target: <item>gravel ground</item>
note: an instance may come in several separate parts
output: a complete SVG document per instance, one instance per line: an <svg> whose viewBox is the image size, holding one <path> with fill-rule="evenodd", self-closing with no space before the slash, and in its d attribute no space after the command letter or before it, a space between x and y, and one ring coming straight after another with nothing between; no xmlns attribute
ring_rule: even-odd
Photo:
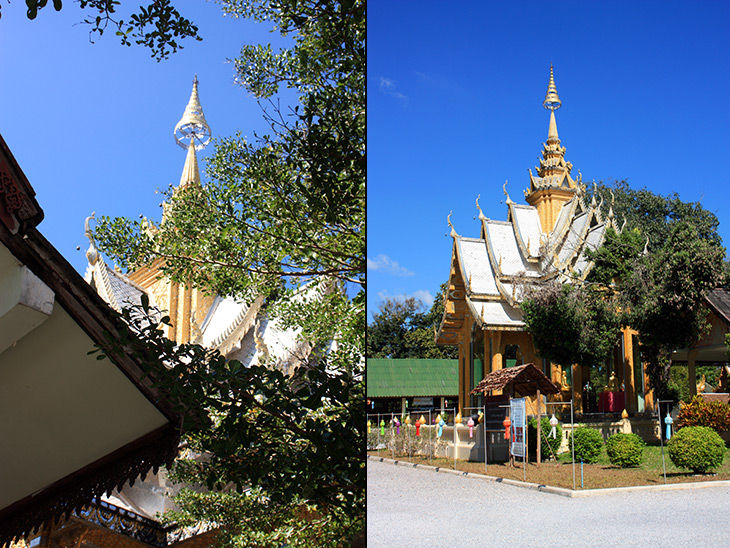
<svg viewBox="0 0 730 548"><path fill-rule="evenodd" d="M730 546L730 526L727 519L730 508L730 487L710 487L669 491L648 491L600 495L582 498L570 498L472 478L367 460L367 544L369 548L580 547L670 547L706 548Z"/></svg>

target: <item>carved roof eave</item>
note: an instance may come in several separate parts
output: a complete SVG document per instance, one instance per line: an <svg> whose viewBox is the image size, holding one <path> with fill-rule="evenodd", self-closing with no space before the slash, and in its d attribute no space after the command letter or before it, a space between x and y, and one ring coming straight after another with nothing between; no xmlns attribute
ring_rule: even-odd
<svg viewBox="0 0 730 548"><path fill-rule="evenodd" d="M556 227L558 230L550 233L543 258L545 260L549 261L553 255L555 250L566 238L572 224L571 221L575 216L576 210L582 205L579 197L577 194L569 201L563 205L563 208L569 208L565 218L568 220L562 225L564 226Z"/></svg>
<svg viewBox="0 0 730 548"><path fill-rule="evenodd" d="M513 325L495 324L486 323L479 313L477 312L476 308L471 299L467 297L466 301L472 316L474 318L475 322L482 330L501 331L525 331L524 322L519 322L522 324L517 326ZM503 299L489 299L494 300L503 301Z"/></svg>
<svg viewBox="0 0 730 548"><path fill-rule="evenodd" d="M264 302L264 295L259 295L251 306L246 309L241 310L237 316L219 336L209 345L224 355L228 354L234 346L240 342L254 325L259 312Z"/></svg>
<svg viewBox="0 0 730 548"><path fill-rule="evenodd" d="M568 265L573 264L575 260L584 249L585 245L585 241L588 233L591 229L591 223L594 217L595 213L593 209L583 214L588 216L582 229L580 234L578 236L578 240L574 248L561 264L558 258L558 253L554 253L554 265L557 269L562 270L568 268Z"/></svg>
<svg viewBox="0 0 730 548"><path fill-rule="evenodd" d="M517 243L523 258L529 262L535 264L539 262L540 258L539 256L532 256L529 251L529 249L525 243L519 227L514 210L515 208L515 203L510 200L507 201L508 211L508 220L511 222Z"/></svg>
<svg viewBox="0 0 730 548"><path fill-rule="evenodd" d="M452 249L452 257L447 294L443 296L444 302L444 312L438 329L435 335L435 342L438 344L458 344L460 341L460 332L465 320L466 306L466 291L457 242L458 236L454 235L454 239ZM450 312L450 308L454 311Z"/></svg>
<svg viewBox="0 0 730 548"><path fill-rule="evenodd" d="M112 288L109 276L110 269L104 260L100 259L92 266L92 272L100 278L101 284L97 283L96 288L102 297L112 308L118 312L122 311L122 305L117 298ZM127 277L121 274L116 275L125 283L143 293L148 293L145 289Z"/></svg>

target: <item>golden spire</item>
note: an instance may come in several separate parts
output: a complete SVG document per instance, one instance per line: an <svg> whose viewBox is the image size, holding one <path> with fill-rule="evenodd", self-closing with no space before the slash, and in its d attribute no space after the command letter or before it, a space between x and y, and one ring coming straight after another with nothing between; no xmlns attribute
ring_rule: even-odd
<svg viewBox="0 0 730 548"><path fill-rule="evenodd" d="M211 131L205 119L198 95L198 81L196 75L194 79L192 92L182 118L175 127L174 136L177 144L183 148L188 148L188 140L195 141L195 149L199 150L206 146L210 139L211 135Z"/></svg>
<svg viewBox="0 0 730 548"><path fill-rule="evenodd" d="M198 95L198 79L195 75L191 95L182 117L175 127L174 134L177 144L188 151L180 182L181 187L190 184L200 184L201 181L196 154L196 150L200 150L210 141L211 131L205 119Z"/></svg>
<svg viewBox="0 0 730 548"><path fill-rule="evenodd" d="M550 70L550 76L549 83L545 99L543 103L544 108L549 109L552 111L559 109L561 106L561 102L559 98L554 80L553 67L551 63Z"/></svg>
<svg viewBox="0 0 730 548"><path fill-rule="evenodd" d="M196 153L194 139L191 139L190 143L188 146L188 150L179 186L181 187L190 184L196 184L200 185L201 181Z"/></svg>

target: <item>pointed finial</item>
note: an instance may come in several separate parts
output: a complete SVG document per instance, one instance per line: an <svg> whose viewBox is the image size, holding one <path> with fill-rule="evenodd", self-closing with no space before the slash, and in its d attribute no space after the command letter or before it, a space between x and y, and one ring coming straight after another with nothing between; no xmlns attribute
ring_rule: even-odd
<svg viewBox="0 0 730 548"><path fill-rule="evenodd" d="M544 108L548 109L552 111L559 109L561 106L561 102L558 96L557 91L554 80L553 69L552 63L551 62L550 71L550 78L548 88L545 99L543 103Z"/></svg>
<svg viewBox="0 0 730 548"><path fill-rule="evenodd" d="M453 225L451 222L450 218L453 212L452 213L451 211L447 217L447 222L450 227L451 227L451 231L450 236L455 239L458 235L455 230Z"/></svg>
<svg viewBox="0 0 730 548"><path fill-rule="evenodd" d="M476 206L479 211L479 220L482 221L486 221L487 219L486 217L483 213L479 205L480 194L479 196L478 194L476 201Z"/></svg>
<svg viewBox="0 0 730 548"><path fill-rule="evenodd" d="M98 252L96 248L95 243L93 236L93 232L90 227L90 221L95 218L95 212L92 212L91 216L87 217L85 221L85 230L84 232L90 242L90 245L86 253L87 260L88 260L90 265L95 265L98 260L99 256Z"/></svg>
<svg viewBox="0 0 730 548"><path fill-rule="evenodd" d="M506 187L508 183L508 180L505 180L505 182L503 186L503 191L506 197L506 202L509 206L509 204L514 204L506 190Z"/></svg>
<svg viewBox="0 0 730 548"><path fill-rule="evenodd" d="M188 149L190 142L194 142L196 150L200 150L209 142L211 135L211 131L205 119L198 95L198 81L196 75L194 79L192 92L188 103L181 119L175 127L174 134L175 140L180 147Z"/></svg>

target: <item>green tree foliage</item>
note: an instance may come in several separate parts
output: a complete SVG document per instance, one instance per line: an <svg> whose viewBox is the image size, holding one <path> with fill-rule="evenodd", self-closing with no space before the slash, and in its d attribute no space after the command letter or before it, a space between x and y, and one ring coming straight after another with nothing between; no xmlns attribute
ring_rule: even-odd
<svg viewBox="0 0 730 548"><path fill-rule="evenodd" d="M400 298L386 298L380 305L371 322L367 327L367 358L458 358L458 348L454 346L436 345L435 340L435 331L439 326L444 310L443 300L439 293L429 311L424 312L424 304L414 297ZM442 284L441 288L442 292L447 284Z"/></svg>
<svg viewBox="0 0 730 548"><path fill-rule="evenodd" d="M611 353L618 337L621 325L615 302L604 292L589 286L584 287L551 281L537 288L532 288L521 305L527 330L531 333L536 348L540 356L553 362L565 366L576 364L589 366L604 361Z"/></svg>
<svg viewBox="0 0 730 548"><path fill-rule="evenodd" d="M635 262L632 274L622 283L622 300L625 304L628 324L638 331L641 345L649 363L648 373L659 398L672 397L667 388L669 379L669 357L672 350L689 346L698 340L706 328L707 309L704 303L704 297L721 282L724 250L713 238L705 238L693 224L678 222L673 225L668 238L662 247L654 253L643 256Z"/></svg>
<svg viewBox="0 0 730 548"><path fill-rule="evenodd" d="M598 182L595 191L599 198L611 199L616 219L621 225L624 219L628 230L637 229L645 241L648 237L648 252L654 252L661 248L670 235L674 223L681 222L692 224L696 227L701 238L720 244L721 240L717 232L719 222L715 214L703 208L700 202L683 202L677 193L672 193L665 196L653 193L645 187L639 190L632 189L626 180L608 182Z"/></svg>
<svg viewBox="0 0 730 548"><path fill-rule="evenodd" d="M157 227L146 221L101 218L94 233L101 248L127 269L157 263L167 277L223 295L249 299L266 295L269 315L300 331L300 338L315 347L309 359L291 379L272 368L244 368L196 346L168 347L152 327L142 331L150 350L134 347L150 364L161 385L186 414L187 441L194 454L210 454L210 460L181 459L172 470L172 477L189 484L224 488L205 493L184 489L176 499L181 509L174 519L222 524L230 546L338 546L348 544L355 533L365 531L364 403L365 265L364 221L365 195L365 6L363 1L267 0L224 1L227 14L273 23L278 32L291 36L293 47L273 53L269 46L245 46L234 63L239 84L259 99L272 131L249 144L240 135L219 141L208 167L209 184L204 188L190 185L177 191L170 190L164 223ZM300 102L291 109L280 105L276 95L282 85L296 93ZM319 289L316 297L302 300L292 298L306 282ZM176 374L168 374L160 364L161 356Z"/></svg>
<svg viewBox="0 0 730 548"><path fill-rule="evenodd" d="M290 377L275 368L257 365L246 368L236 360L227 361L221 354L191 343L179 345L165 337L162 326L170 321L149 306L149 300L143 297L142 305L123 310L121 319L141 336L118 341L109 336L110 354L134 355L161 394L183 418L186 449L170 470L171 479L190 485L173 498L182 510L164 517L182 526L206 523L221 529L220 546L343 546L362 525L364 517L364 473L360 451L365 440L362 385L344 368L301 367Z"/></svg>
<svg viewBox="0 0 730 548"><path fill-rule="evenodd" d="M703 303L708 292L723 283L727 275L716 216L697 203L685 203L675 194L664 197L643 189L635 192L624 180L611 185L599 184L596 191L603 195L611 194L616 218L626 218L626 224L620 234L610 228L600 249L587 253L595 265L584 282L577 282L574 287L559 289L548 284L531 293L522 306L526 324L541 355L560 365L580 364L591 365L601 363L607 358L618 334L617 326L626 325L637 330L651 383L659 398L674 398L676 390L670 390L669 377L670 357L672 350L689 346L698 340L705 328L706 309Z"/></svg>
<svg viewBox="0 0 730 548"><path fill-rule="evenodd" d="M151 55L160 61L183 47L177 42L187 37L201 41L197 26L181 15L170 0L154 0L146 6L137 6L138 11L126 16L119 17L120 0L78 0L79 7L84 11L83 23L91 26L90 35L102 36L108 28L112 29L124 45L130 46L132 42L150 49ZM48 6L48 0L26 0L28 19L35 19L40 11ZM53 0L52 5L57 12L63 8L62 0Z"/></svg>

